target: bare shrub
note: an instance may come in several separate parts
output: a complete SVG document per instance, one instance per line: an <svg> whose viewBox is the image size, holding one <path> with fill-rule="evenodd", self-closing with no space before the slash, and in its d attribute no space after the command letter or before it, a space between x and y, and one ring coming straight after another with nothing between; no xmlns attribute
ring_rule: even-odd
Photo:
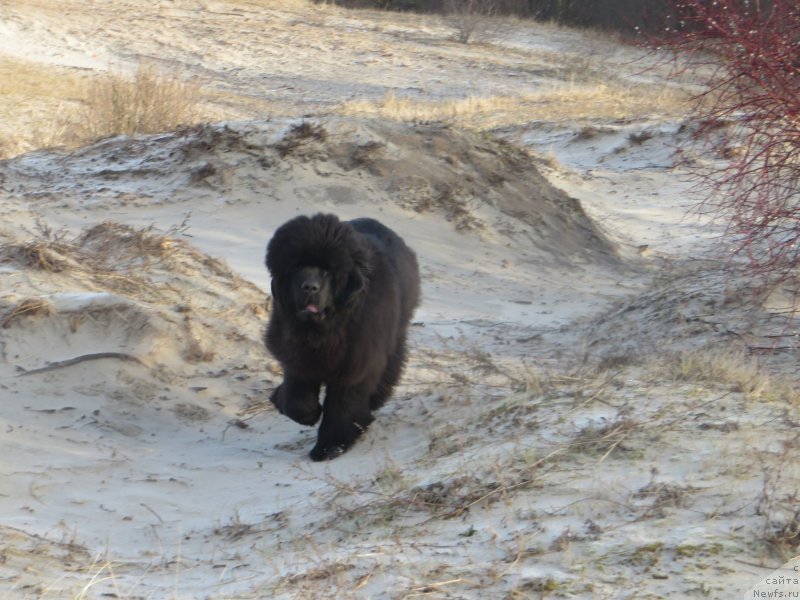
<svg viewBox="0 0 800 600"><path fill-rule="evenodd" d="M82 128L86 137L94 139L111 135L161 132L171 130L190 123L197 118L200 88L199 82L183 79L176 70L163 70L151 64L142 62L131 79L117 73L110 73L94 81L89 87L84 107L79 116Z"/></svg>
<svg viewBox="0 0 800 600"><path fill-rule="evenodd" d="M679 51L680 72L708 72L705 89L695 96L694 125L697 137L711 142L718 160L701 178L708 194L702 208L722 218L734 242L734 254L746 258L753 274L763 277L764 284L788 284L796 299L800 289L800 102L800 7L795 1L746 2L742 0L688 0L674 2L682 26L668 42Z"/></svg>
<svg viewBox="0 0 800 600"><path fill-rule="evenodd" d="M444 7L445 12L456 31L456 37L459 42L467 44L475 34L480 32L481 28L485 25L487 17L494 13L495 9L495 4L494 0L446 0Z"/></svg>

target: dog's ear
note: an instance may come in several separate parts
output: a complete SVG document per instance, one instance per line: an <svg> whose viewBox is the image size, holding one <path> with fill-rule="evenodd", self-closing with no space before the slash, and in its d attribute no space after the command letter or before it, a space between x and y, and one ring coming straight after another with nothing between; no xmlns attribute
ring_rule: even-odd
<svg viewBox="0 0 800 600"><path fill-rule="evenodd" d="M339 295L338 301L341 306L351 306L356 303L366 290L367 282L365 277L360 269L355 269L348 274L347 282Z"/></svg>

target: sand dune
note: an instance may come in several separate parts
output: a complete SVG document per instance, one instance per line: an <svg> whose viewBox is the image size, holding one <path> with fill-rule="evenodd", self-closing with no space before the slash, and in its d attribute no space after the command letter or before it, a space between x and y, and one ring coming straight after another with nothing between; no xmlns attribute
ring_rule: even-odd
<svg viewBox="0 0 800 600"><path fill-rule="evenodd" d="M132 66L141 55L180 65L206 77L207 102L216 120L159 134L109 138L75 148L37 149L0 161L0 432L0 598L524 598L743 597L796 549L796 362L780 290L761 294L726 261L719 225L685 214L693 202L690 172L672 160L686 136L674 114L648 114L632 99L626 119L586 103L559 114L551 96L546 111L486 116L493 129L455 117L434 122L388 115L384 94L393 89L424 101L512 94L524 105L543 87L597 90L597 72L632 86L658 79L629 63L637 51L588 34L532 24L492 21L481 44L455 44L448 23L438 18L342 10L322 5L246 1L133 3L36 0L0 7L0 51L4 60L28 60L62 75ZM320 211L378 218L399 232L420 256L424 296L410 333L410 361L401 386L363 438L343 457L323 465L307 460L315 432L283 418L266 400L281 374L261 341L270 306L263 250L273 231L288 218ZM594 49L579 79L567 66Z"/></svg>

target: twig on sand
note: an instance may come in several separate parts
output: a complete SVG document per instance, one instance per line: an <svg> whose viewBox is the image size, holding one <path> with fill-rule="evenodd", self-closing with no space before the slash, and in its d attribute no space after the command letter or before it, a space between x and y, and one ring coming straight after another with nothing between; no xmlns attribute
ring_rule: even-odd
<svg viewBox="0 0 800 600"><path fill-rule="evenodd" d="M81 355L67 360L57 361L36 369L25 370L17 376L26 376L75 365L85 361L111 358L116 359L144 364L139 358L130 354L115 352L100 352Z"/></svg>

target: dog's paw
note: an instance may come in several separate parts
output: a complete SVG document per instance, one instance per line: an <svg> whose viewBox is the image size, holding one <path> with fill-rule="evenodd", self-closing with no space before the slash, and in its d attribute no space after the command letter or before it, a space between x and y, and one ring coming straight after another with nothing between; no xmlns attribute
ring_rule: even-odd
<svg viewBox="0 0 800 600"><path fill-rule="evenodd" d="M348 449L342 445L334 445L325 447L315 446L309 453L311 460L318 462L332 460L343 454Z"/></svg>

